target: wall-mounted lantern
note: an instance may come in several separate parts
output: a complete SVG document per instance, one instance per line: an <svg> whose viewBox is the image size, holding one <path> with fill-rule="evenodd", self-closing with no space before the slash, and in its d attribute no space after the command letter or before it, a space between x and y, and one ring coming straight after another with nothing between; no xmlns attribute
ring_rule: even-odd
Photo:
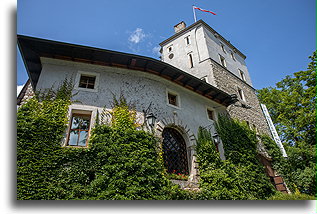
<svg viewBox="0 0 317 214"><path fill-rule="evenodd" d="M156 120L157 119L153 113L151 113L147 115L146 118L146 119L148 126L150 126L153 132L153 127L155 126Z"/></svg>
<svg viewBox="0 0 317 214"><path fill-rule="evenodd" d="M217 146L220 142L220 138L218 134L216 133L212 136L213 138L214 142Z"/></svg>
<svg viewBox="0 0 317 214"><path fill-rule="evenodd" d="M212 136L213 138L213 139L217 152L219 152L219 148L220 138L218 134L216 133Z"/></svg>

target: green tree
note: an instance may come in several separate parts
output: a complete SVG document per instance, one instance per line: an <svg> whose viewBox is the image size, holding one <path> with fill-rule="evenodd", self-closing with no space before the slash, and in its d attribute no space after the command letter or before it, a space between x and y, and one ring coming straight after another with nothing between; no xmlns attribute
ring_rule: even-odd
<svg viewBox="0 0 317 214"><path fill-rule="evenodd" d="M312 56L309 57L311 60L306 71L295 72L293 76L288 75L280 82L276 83L276 87L269 87L258 90L258 97L262 103L266 104L276 128L280 135L282 141L291 145L300 142L304 142L310 145L316 145L315 138L315 106L316 84L316 52L314 52Z"/></svg>
<svg viewBox="0 0 317 214"><path fill-rule="evenodd" d="M316 141L315 137L316 127L315 103L316 89L316 56L317 52L315 51L312 56L309 57L311 60L306 71L295 72L292 76L288 75L281 81L276 83L276 87L269 87L258 90L258 96L261 102L266 105L286 150L288 157L285 163L286 165L280 172L284 177L288 184L288 187L294 192L297 188L301 193L316 194L316 156L315 151Z"/></svg>

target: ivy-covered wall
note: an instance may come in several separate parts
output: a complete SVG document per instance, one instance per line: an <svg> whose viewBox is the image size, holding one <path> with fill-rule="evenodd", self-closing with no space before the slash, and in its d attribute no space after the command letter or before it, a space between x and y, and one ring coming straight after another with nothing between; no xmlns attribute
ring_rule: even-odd
<svg viewBox="0 0 317 214"><path fill-rule="evenodd" d="M50 92L40 99L38 95L19 108L17 116L17 141L17 200L84 200L95 200L99 199L108 200L153 200L186 199L190 195L166 178L157 144L157 139L152 135L146 132L136 130L133 122L134 113L130 114L125 104L119 103L112 113L113 123L111 127L104 124L97 125L92 132L88 148L61 147L61 140L66 129L69 100L59 98Z"/></svg>
<svg viewBox="0 0 317 214"><path fill-rule="evenodd" d="M198 199L238 200L249 200L264 199L275 193L274 186L270 183L269 179L265 174L263 167L257 158L257 151L256 149L257 141L255 133L247 127L247 125L231 119L225 116L219 116L216 127L224 146L226 160L221 160L217 151L214 143L210 134L207 130L201 128L199 129L197 147L197 156L200 168L200 180L201 194Z"/></svg>
<svg viewBox="0 0 317 214"><path fill-rule="evenodd" d="M188 199L209 200L286 199L312 199L304 195L288 197L277 194L265 173L263 168L256 156L257 154L256 148L257 140L255 133L244 124L233 120L227 117L219 117L217 124L217 130L223 142L226 160L221 160L213 142L210 132L204 129L199 129L196 148L200 174L200 191L192 192L183 190L169 180L170 176L164 168L159 142L152 134L135 129L135 111L128 106L123 97L114 101L113 111L109 112L112 119L111 124L97 124L92 131L88 148L61 147L61 142L68 123L67 115L73 86L66 79L56 92L51 90L37 95L19 108L17 114L17 200L179 200ZM270 147L270 139L262 136L262 140L268 151L269 155L276 157L273 161L273 166L277 169L282 169L279 152L275 147Z"/></svg>

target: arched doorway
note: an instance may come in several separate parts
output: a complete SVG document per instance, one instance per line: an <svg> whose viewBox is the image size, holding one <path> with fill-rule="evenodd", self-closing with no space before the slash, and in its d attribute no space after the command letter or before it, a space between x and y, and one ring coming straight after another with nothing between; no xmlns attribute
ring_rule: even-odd
<svg viewBox="0 0 317 214"><path fill-rule="evenodd" d="M184 139L180 133L175 129L171 128L164 128L163 133L162 131L163 142L162 146L163 152L163 156L164 164L166 168L168 173L174 173L178 174L179 173L187 175L189 174L189 171L188 162L186 144Z"/></svg>

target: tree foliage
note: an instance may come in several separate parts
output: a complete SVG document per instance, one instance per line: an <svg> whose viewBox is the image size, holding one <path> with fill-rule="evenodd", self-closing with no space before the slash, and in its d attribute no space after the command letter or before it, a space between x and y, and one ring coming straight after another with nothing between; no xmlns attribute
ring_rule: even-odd
<svg viewBox="0 0 317 214"><path fill-rule="evenodd" d="M315 107L316 85L316 51L310 58L311 60L306 71L295 72L293 76L287 76L280 82L276 83L276 87L269 87L258 90L258 96L261 102L267 105L270 114L283 142L291 144L302 142L311 145L316 145L315 136L316 120Z"/></svg>
<svg viewBox="0 0 317 214"><path fill-rule="evenodd" d="M316 90L316 50L310 58L311 60L306 71L299 71L290 76L286 76L282 81L276 83L276 87L269 87L258 90L258 96L261 102L266 105L286 150L288 157L285 161L285 167L279 171L287 182L289 187L293 192L297 189L303 193L314 195L316 194L316 155L315 151L316 147L316 108L315 104Z"/></svg>

